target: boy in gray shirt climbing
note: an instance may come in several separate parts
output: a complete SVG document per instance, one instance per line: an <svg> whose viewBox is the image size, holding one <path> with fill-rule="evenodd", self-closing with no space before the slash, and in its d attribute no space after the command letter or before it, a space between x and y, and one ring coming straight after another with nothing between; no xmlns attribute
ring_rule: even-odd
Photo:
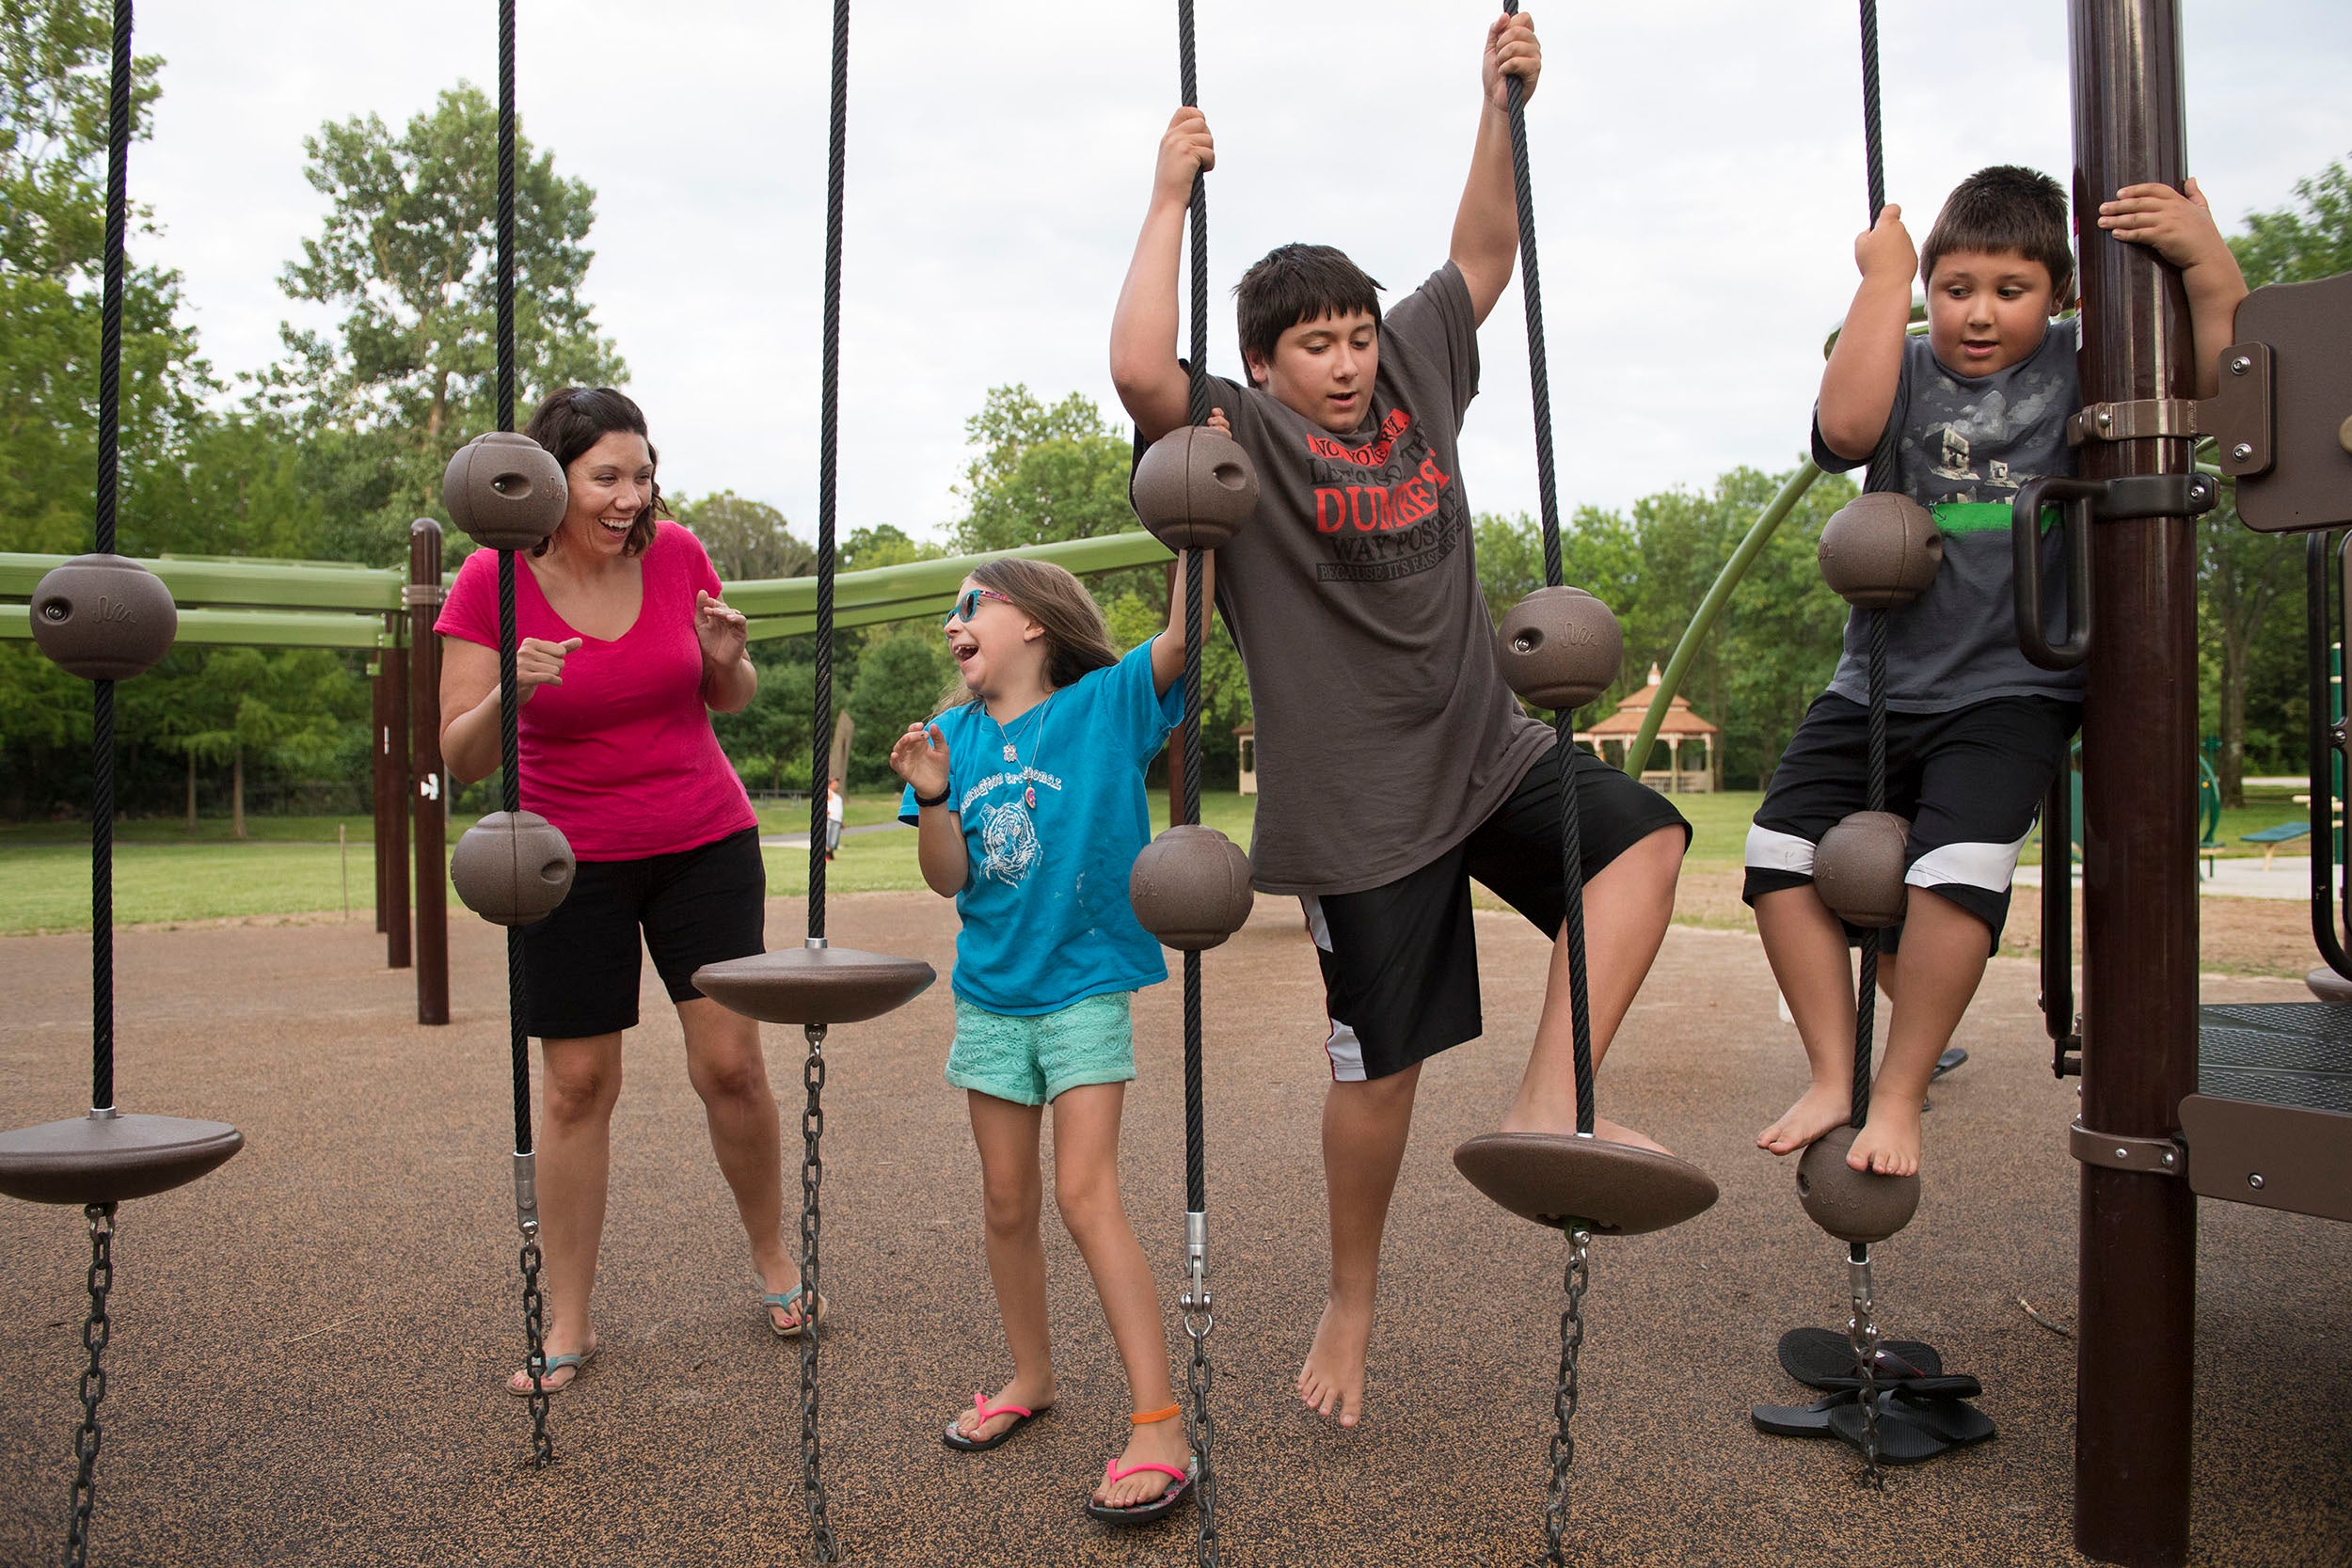
<svg viewBox="0 0 2352 1568"><path fill-rule="evenodd" d="M1550 728L1524 713L1502 680L1478 578L1456 434L1478 385L1477 329L1510 281L1518 241L1504 77L1517 74L1532 94L1541 64L1532 24L1522 12L1486 29L1477 136L1443 266L1383 314L1375 280L1329 245L1284 245L1249 268L1235 293L1247 384L1213 378L1210 396L1256 466L1262 491L1255 519L1216 553L1216 601L1248 668L1257 732L1260 794L1251 853L1256 888L1299 897L1322 971L1329 1028L1322 1138L1332 1249L1327 1300L1295 1386L1302 1401L1344 1427L1359 1421L1383 1226L1406 1142L1421 1063L1483 1030L1469 882L1481 881L1555 941L1543 1012L1504 1131L1573 1132L1577 1118L1565 955L1556 939L1565 913L1559 762ZM1663 799L1581 752L1573 764L1586 879L1594 1058L1605 1050L1664 937L1688 827ZM1176 357L1178 258L1194 172L1215 162L1206 119L1185 108L1162 136L1150 205L1112 328L1111 369L1123 404L1147 440L1188 422L1188 375ZM1599 1137L1656 1148L1645 1135L1600 1119Z"/></svg>
<svg viewBox="0 0 2352 1568"><path fill-rule="evenodd" d="M1981 169L1954 190L1917 256L1892 204L1854 246L1863 278L1823 373L1811 442L1816 462L1832 472L1867 464L1866 490L1900 492L1936 511L1944 564L1928 590L1887 615L1887 809L1909 818L1906 920L1883 935L1879 981L1892 1002L1884 1055L1849 1164L1892 1176L1917 1172L1926 1086L1981 976L2006 918L2014 864L2081 715L2081 672L2041 670L2022 656L2014 620L2009 504L2027 479L2074 472L2065 421L2081 408L2075 321L2051 319L2071 299L2074 276L2064 192L2048 176L2008 166ZM1849 1119L1856 1015L1847 930L1813 888L1813 849L1824 832L1867 802L1866 614L1850 615L1837 671L1785 751L1747 838L1745 895L1808 1054L1811 1085L1756 1141L1775 1155L1795 1152ZM2183 193L2158 183L2127 186L2101 207L2098 228L2152 249L2180 271L2189 299L2201 395L2209 395L2245 285L2193 180ZM2044 617L2064 602L2065 567L2054 532L2043 539ZM1907 335L1914 272L1926 283L1928 334Z"/></svg>

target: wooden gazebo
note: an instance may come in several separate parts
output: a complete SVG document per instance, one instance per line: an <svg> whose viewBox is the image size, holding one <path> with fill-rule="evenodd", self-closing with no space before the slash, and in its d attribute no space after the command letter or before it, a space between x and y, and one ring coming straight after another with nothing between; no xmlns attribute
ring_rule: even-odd
<svg viewBox="0 0 2352 1568"><path fill-rule="evenodd" d="M1721 734L1719 726L1695 713L1683 696L1674 696L1655 739L1668 748L1669 767L1663 770L1645 768L1641 781L1669 793L1707 793L1721 789L1720 760L1713 752L1714 739ZM1653 663L1646 686L1624 698L1614 711L1585 731L1577 732L1576 740L1590 744L1598 755L1622 767L1661 684L1661 670ZM1698 768L1685 769L1679 746L1694 741L1704 748ZM1607 749L1612 742L1619 749L1613 759Z"/></svg>

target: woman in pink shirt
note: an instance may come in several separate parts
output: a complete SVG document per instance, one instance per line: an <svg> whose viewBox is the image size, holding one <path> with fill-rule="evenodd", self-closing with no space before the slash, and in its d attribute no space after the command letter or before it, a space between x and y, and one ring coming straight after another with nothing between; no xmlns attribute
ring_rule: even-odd
<svg viewBox="0 0 2352 1568"><path fill-rule="evenodd" d="M516 578L521 803L563 831L580 863L573 889L552 916L523 930L528 1030L542 1040L544 1114L536 1170L549 1307L541 1382L552 1392L568 1386L596 1354L589 1310L606 1203L611 1118L622 1080L622 1031L638 1023L640 929L681 1021L690 1080L705 1104L711 1143L742 1217L771 1327L796 1336L816 1307L801 1300L796 1261L783 1240L779 1119L755 1023L700 995L690 978L699 965L761 952L765 889L755 813L714 736L707 713L741 710L756 690L743 616L721 602L722 585L698 540L665 519L643 412L619 391L573 388L549 395L525 429L564 467L570 502L560 529L523 559ZM439 618L443 758L459 781L482 779L500 766L497 554L485 548L463 562ZM508 1380L513 1393L530 1393L528 1367Z"/></svg>

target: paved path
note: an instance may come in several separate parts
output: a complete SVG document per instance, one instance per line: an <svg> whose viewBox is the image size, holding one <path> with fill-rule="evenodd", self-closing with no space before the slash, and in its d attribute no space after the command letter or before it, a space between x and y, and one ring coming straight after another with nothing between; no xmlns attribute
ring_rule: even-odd
<svg viewBox="0 0 2352 1568"><path fill-rule="evenodd" d="M247 1150L200 1184L126 1207L119 1243L94 1564L787 1564L805 1561L793 1349L771 1338L656 986L629 1047L597 1314L605 1354L553 1407L558 1465L524 1468L525 1409L499 1389L519 1354L501 946L493 927L453 921L453 1025L414 1026L409 983L359 925L254 925L129 932L122 941L119 1080L125 1109L221 1117L247 1132ZM1783 1327L1843 1322L1843 1253L1802 1220L1789 1169L1749 1145L1801 1085L1800 1056L1752 936L1677 927L1601 1080L1604 1110L1661 1136L1719 1177L1722 1204L1675 1232L1596 1244L1573 1490L1577 1562L1610 1565L2070 1564L2073 1345L2020 1310L2020 1295L2062 1325L2074 1318L2076 1174L2064 1150L2075 1086L2050 1079L2029 963L1997 959L1968 1027L1972 1064L1937 1086L1920 1218L1880 1252L1883 1322L1983 1378L1999 1440L1901 1476L1883 1499L1857 1493L1845 1450L1756 1435L1746 1407L1799 1397L1772 1361ZM1234 942L1208 955L1210 1209L1219 1317L1213 1342L1227 1562L1237 1568L1522 1563L1538 1545L1559 1306L1559 1239L1487 1206L1450 1167L1454 1144L1491 1125L1523 1061L1548 947L1512 916L1479 914L1488 1037L1431 1065L1391 1228L1367 1423L1343 1434L1302 1413L1288 1389L1322 1294L1323 1208L1315 1122L1326 1085L1315 965L1292 905L1270 898ZM825 1254L838 1326L824 1341L822 1433L837 1531L858 1565L1178 1564L1191 1560L1191 1525L1115 1536L1081 1517L1078 1497L1124 1433L1125 1391L1080 1261L1048 1221L1062 1404L1006 1449L975 1459L944 1449L939 1426L1003 1365L982 1267L976 1162L960 1099L938 1079L951 1009L944 984L888 1020L836 1030L828 1046ZM2341 1566L2352 1537L2352 1227L2215 1202L2201 1207L2194 1562L2240 1568ZM64 1536L86 1251L78 1213L0 1204L0 1564L54 1561ZM0 1115L9 1125L74 1114L87 1096L87 942L65 936L0 942ZM1145 1245L1171 1294L1183 1223L1179 987L1158 987L1137 1005L1142 1079L1131 1096L1123 1175ZM949 962L953 911L925 893L837 898L835 940ZM771 1074L797 1114L800 1040L771 1030ZM2217 997L2299 999L2299 982L2209 981ZM801 928L798 902L776 901L771 932Z"/></svg>
<svg viewBox="0 0 2352 1568"><path fill-rule="evenodd" d="M2276 856L2267 867L2259 857L2223 857L2214 860L2210 873L2201 874L2198 884L2202 896L2265 899L2308 902L2311 896L2311 863L2309 857ZM2042 884L2040 865L2018 866L2014 875L2018 885L2039 888ZM799 842L806 844L805 834Z"/></svg>

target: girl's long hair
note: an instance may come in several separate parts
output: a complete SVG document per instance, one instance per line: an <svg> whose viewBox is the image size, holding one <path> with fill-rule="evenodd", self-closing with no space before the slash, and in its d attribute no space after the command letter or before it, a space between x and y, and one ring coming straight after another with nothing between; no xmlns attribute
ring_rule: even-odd
<svg viewBox="0 0 2352 1568"><path fill-rule="evenodd" d="M1101 610L1080 580L1066 569L1053 563L1015 557L1002 557L984 562L968 574L974 582L1005 595L1012 607L1042 627L1047 649L1045 675L1049 690L1068 686L1090 671L1118 663ZM958 678L944 690L934 713L944 712L979 700Z"/></svg>

